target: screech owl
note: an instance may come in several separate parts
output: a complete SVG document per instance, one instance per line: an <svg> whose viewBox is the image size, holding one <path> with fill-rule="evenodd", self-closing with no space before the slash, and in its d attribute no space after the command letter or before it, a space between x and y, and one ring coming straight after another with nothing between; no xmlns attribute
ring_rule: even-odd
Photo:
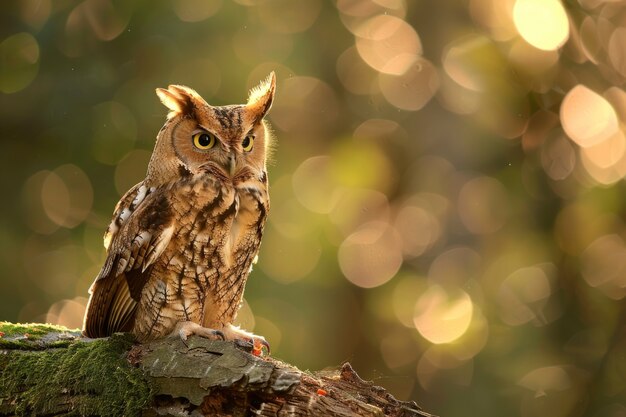
<svg viewBox="0 0 626 417"><path fill-rule="evenodd" d="M252 90L246 105L211 106L189 87L174 85L156 91L162 103L170 110L166 122L158 134L145 179L127 192L118 203L104 238L107 258L91 289L83 329L84 336L95 338L108 336L115 332L131 331L141 342L177 334L185 341L190 334L252 342L257 350L268 345L265 339L242 330L232 324L241 303L245 284L258 252L269 207L268 182L266 163L271 137L265 116L271 107L275 91L275 77L273 71L267 79Z"/></svg>

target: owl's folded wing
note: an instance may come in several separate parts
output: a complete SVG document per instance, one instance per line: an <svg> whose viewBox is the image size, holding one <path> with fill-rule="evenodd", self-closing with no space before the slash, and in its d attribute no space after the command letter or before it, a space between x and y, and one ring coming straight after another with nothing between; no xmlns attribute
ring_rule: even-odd
<svg viewBox="0 0 626 417"><path fill-rule="evenodd" d="M131 331L135 313L141 292L150 274L154 262L168 245L174 231L173 217L169 215L169 208L166 200L159 190L148 189L140 183L131 189L120 201L115 211L111 225L105 235L105 245L107 249L107 258L102 269L90 289L91 296L87 308L83 329L83 333L88 337L104 337L120 331Z"/></svg>

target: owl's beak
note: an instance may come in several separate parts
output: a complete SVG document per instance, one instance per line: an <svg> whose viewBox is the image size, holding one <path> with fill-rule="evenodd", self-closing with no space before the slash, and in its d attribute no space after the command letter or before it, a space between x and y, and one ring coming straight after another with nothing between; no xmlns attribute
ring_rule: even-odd
<svg viewBox="0 0 626 417"><path fill-rule="evenodd" d="M231 178L233 177L236 169L236 162L235 157L234 155L230 155L229 158L228 169L229 167L229 174Z"/></svg>

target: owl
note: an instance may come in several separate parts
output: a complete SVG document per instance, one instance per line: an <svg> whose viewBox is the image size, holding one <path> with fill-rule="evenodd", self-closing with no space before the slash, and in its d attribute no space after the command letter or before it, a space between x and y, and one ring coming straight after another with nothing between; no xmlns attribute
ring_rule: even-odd
<svg viewBox="0 0 626 417"><path fill-rule="evenodd" d="M145 179L130 189L118 202L103 241L108 255L89 292L90 296L84 320L83 335L92 338L104 337L116 332L132 332L141 343L171 335L185 340L191 335L253 343L256 350L269 346L263 337L254 335L232 325L241 303L246 281L257 256L269 207L268 182L266 162L271 140L270 130L264 118L272 105L275 91L275 75L271 75L252 90L246 105L211 106L191 88L175 85L155 91L169 111L166 122L158 134Z"/></svg>

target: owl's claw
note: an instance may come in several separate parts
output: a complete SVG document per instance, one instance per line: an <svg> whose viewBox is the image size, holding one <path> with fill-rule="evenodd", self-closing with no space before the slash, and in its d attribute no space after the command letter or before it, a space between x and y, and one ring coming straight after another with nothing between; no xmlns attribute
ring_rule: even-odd
<svg viewBox="0 0 626 417"><path fill-rule="evenodd" d="M270 344L263 338L259 337L253 337L251 338L240 338L234 339L235 344L242 348L246 350L251 351L254 355L259 356L263 353L263 348L265 348L269 356L271 352L270 348Z"/></svg>
<svg viewBox="0 0 626 417"><path fill-rule="evenodd" d="M173 333L174 335L176 332L186 346L187 345L186 341L190 335L196 335L202 337L212 340L219 337L222 341L226 339L224 334L222 331L208 328L199 325L196 323L187 321L178 323Z"/></svg>
<svg viewBox="0 0 626 417"><path fill-rule="evenodd" d="M259 356L263 354L263 346L267 351L268 356L270 353L270 345L262 336L258 336L230 324L228 324L223 329L227 340L233 340L238 345L249 351L251 348L251 353L256 356Z"/></svg>
<svg viewBox="0 0 626 417"><path fill-rule="evenodd" d="M267 355L269 356L271 352L270 345L264 338L255 338L253 343L254 347L254 349L260 351L258 352L262 352L262 348L265 347L267 351Z"/></svg>

